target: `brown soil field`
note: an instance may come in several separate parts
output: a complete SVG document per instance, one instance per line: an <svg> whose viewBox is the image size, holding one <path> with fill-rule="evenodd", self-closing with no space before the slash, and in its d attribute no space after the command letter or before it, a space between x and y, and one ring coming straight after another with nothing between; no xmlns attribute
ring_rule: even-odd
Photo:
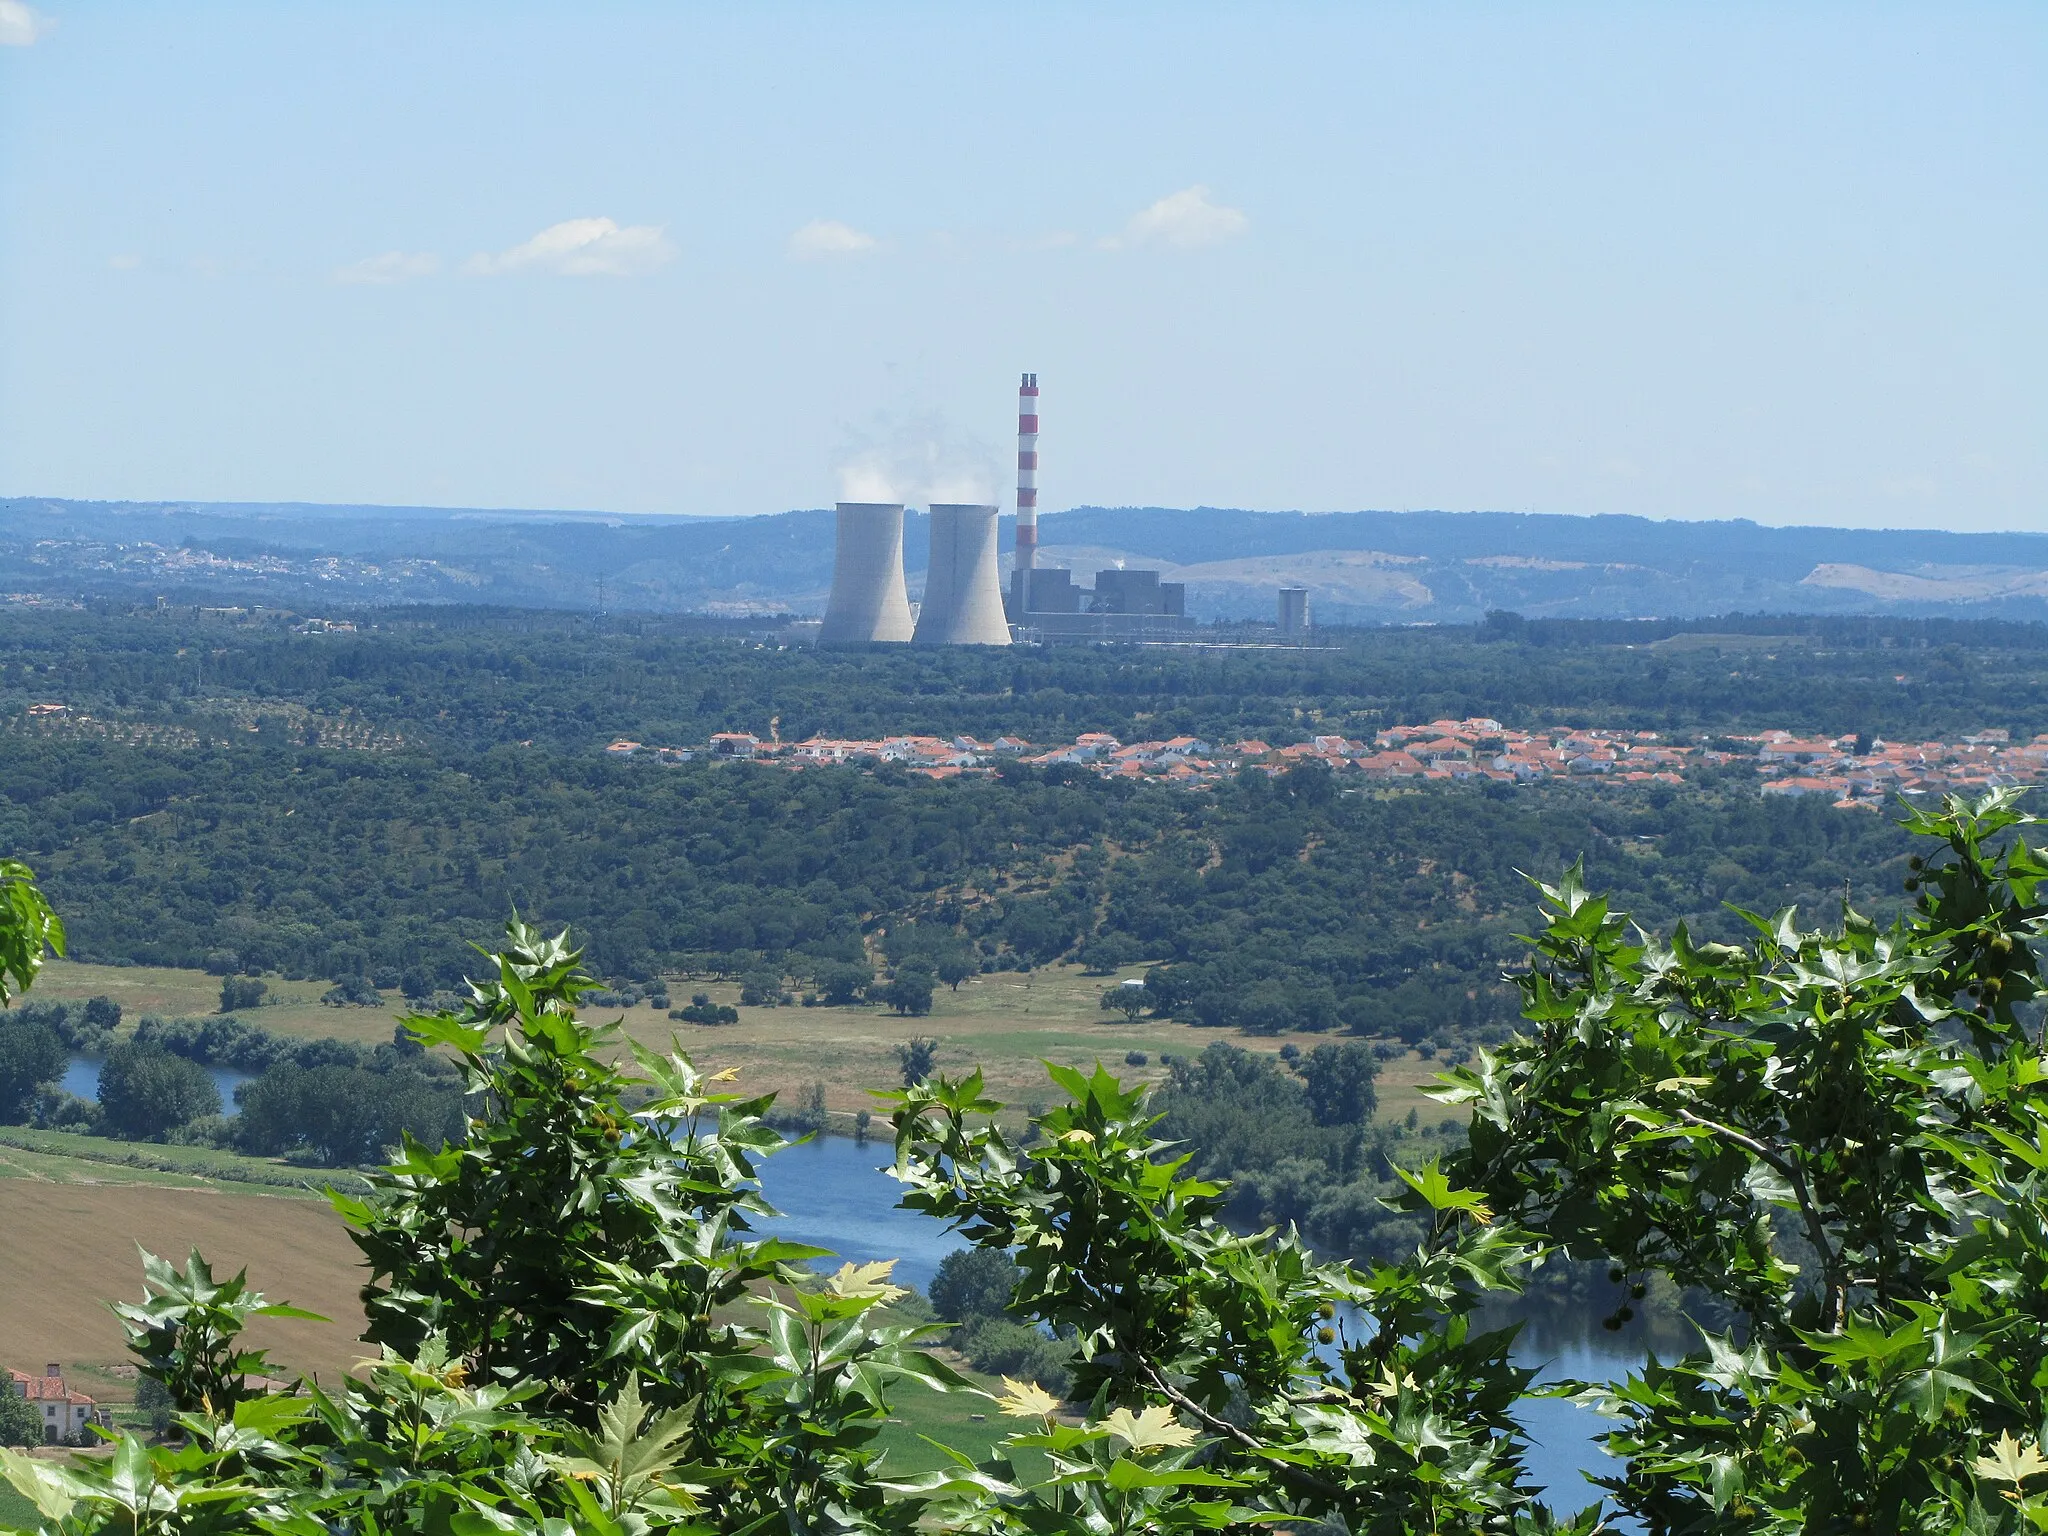
<svg viewBox="0 0 2048 1536"><path fill-rule="evenodd" d="M339 1219L323 1202L152 1185L60 1183L16 1176L0 1180L0 1297L0 1365L39 1370L45 1362L60 1362L94 1395L131 1395L100 1385L126 1356L122 1327L105 1303L138 1300L142 1292L138 1244L179 1263L196 1243L220 1277L247 1266L251 1284L275 1302L290 1302L334 1320L326 1323L270 1319L253 1324L248 1337L282 1366L333 1379L362 1357L358 1256Z"/></svg>

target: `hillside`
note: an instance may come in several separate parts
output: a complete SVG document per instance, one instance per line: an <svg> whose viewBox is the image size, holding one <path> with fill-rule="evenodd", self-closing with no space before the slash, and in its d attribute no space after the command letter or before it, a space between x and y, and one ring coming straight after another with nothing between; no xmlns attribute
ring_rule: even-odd
<svg viewBox="0 0 2048 1536"><path fill-rule="evenodd" d="M1268 619L1279 586L1306 585L1324 623L1468 623L1497 608L1550 617L1685 617L1732 612L1876 613L2033 618L2048 616L2048 535L1840 529L1487 512L1284 513L1150 508L1077 508L1041 519L1045 560L1087 574L1112 563L1159 567L1189 586L1190 611L1202 619ZM151 593L176 601L256 601L274 605L455 602L747 617L821 612L831 579L832 517L822 509L751 518L619 517L583 512L189 503L96 503L0 498L0 554L12 592L58 595ZM921 514L907 521L904 552L914 597L921 587L928 539Z"/></svg>

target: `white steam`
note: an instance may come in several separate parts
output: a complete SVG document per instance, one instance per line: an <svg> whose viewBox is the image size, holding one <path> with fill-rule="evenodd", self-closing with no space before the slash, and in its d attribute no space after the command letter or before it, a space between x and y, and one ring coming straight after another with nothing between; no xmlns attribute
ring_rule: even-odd
<svg viewBox="0 0 2048 1536"><path fill-rule="evenodd" d="M998 504L1001 496L1002 460L999 451L937 416L903 421L882 419L873 431L862 434L838 458L839 500L926 505L935 503Z"/></svg>

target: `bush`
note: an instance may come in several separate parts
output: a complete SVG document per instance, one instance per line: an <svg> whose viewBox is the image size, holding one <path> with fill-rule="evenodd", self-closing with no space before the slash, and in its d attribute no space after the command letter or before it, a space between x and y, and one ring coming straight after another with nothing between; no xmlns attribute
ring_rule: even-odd
<svg viewBox="0 0 2048 1536"><path fill-rule="evenodd" d="M369 977L364 974L341 979L323 993L321 1001L324 1005L374 1007L382 1006L383 999Z"/></svg>
<svg viewBox="0 0 2048 1536"><path fill-rule="evenodd" d="M933 1037L917 1036L896 1047L896 1054L899 1060L902 1078L906 1087L914 1087L926 1081L932 1071L939 1042Z"/></svg>
<svg viewBox="0 0 2048 1536"><path fill-rule="evenodd" d="M707 994L699 993L690 1005L683 1008L670 1010L668 1016L673 1019L703 1026L717 1026L737 1024L740 1017L736 1007L712 1003Z"/></svg>
<svg viewBox="0 0 2048 1536"><path fill-rule="evenodd" d="M40 1088L61 1078L67 1063L67 1051L58 1034L44 1023L23 1021L17 1014L0 1015L0 1124L19 1124L28 1118Z"/></svg>
<svg viewBox="0 0 2048 1536"><path fill-rule="evenodd" d="M740 1003L745 1006L775 1007L783 1001L782 976L778 973L763 971L750 972L742 978Z"/></svg>
<svg viewBox="0 0 2048 1536"><path fill-rule="evenodd" d="M7 1385L0 1385L0 1446L18 1447L43 1444L43 1422L41 1412L37 1405L21 1397L16 1397Z"/></svg>
<svg viewBox="0 0 2048 1536"><path fill-rule="evenodd" d="M220 990L219 1013L224 1014L262 1006L266 1000L268 991L267 983L259 979L231 975L223 979ZM344 999L333 999L330 993L330 1000L356 1000L353 994Z"/></svg>
<svg viewBox="0 0 2048 1536"><path fill-rule="evenodd" d="M1033 1383L1063 1399L1072 1387L1071 1363L1075 1353L1073 1346L1054 1339L1032 1327L1012 1321L986 1320L971 1329L958 1346L978 1371Z"/></svg>
<svg viewBox="0 0 2048 1536"><path fill-rule="evenodd" d="M1148 1056L1146 1052L1138 1050L1131 1050L1126 1053L1124 1060L1126 1065L1137 1067L1145 1067L1148 1063Z"/></svg>
<svg viewBox="0 0 2048 1536"><path fill-rule="evenodd" d="M834 1006L849 1006L861 1000L874 981L873 972L863 964L829 963L818 968L813 977L822 1003Z"/></svg>
<svg viewBox="0 0 2048 1536"><path fill-rule="evenodd" d="M883 988L883 1002L899 1015L922 1016L930 1012L935 994L935 982L931 972L906 965Z"/></svg>
<svg viewBox="0 0 2048 1536"><path fill-rule="evenodd" d="M206 1069L151 1042L128 1041L117 1045L105 1056L100 1075L98 1095L109 1134L125 1139L160 1140L171 1130L198 1118L218 1114L222 1107L218 1089Z"/></svg>
<svg viewBox="0 0 2048 1536"><path fill-rule="evenodd" d="M306 1153L312 1166L349 1167L376 1161L407 1134L431 1149L461 1138L463 1117L459 1091L447 1078L432 1079L407 1066L382 1073L354 1066L328 1065L306 1068L289 1061L274 1067L240 1089L241 1112L234 1123L236 1143L246 1152L270 1156Z"/></svg>
<svg viewBox="0 0 2048 1536"><path fill-rule="evenodd" d="M998 1249L974 1247L954 1250L942 1260L927 1292L934 1314L947 1321L963 1325L1004 1316L1021 1273L1006 1253Z"/></svg>

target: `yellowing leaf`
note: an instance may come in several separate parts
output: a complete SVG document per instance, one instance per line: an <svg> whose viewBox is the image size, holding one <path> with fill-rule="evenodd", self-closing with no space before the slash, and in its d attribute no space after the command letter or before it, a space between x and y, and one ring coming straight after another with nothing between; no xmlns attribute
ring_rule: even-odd
<svg viewBox="0 0 2048 1536"><path fill-rule="evenodd" d="M1133 1450L1142 1451L1159 1448L1187 1446L1195 1443L1195 1431L1177 1423L1169 1407L1153 1406L1134 1416L1128 1408L1119 1408L1100 1421L1101 1427L1129 1444Z"/></svg>
<svg viewBox="0 0 2048 1536"><path fill-rule="evenodd" d="M828 1279L829 1287L840 1297L848 1299L873 1300L886 1302L907 1294L906 1289L887 1283L897 1260L892 1259L855 1266L852 1262L845 1263Z"/></svg>
<svg viewBox="0 0 2048 1536"><path fill-rule="evenodd" d="M1062 1142L1085 1144L1093 1144L1096 1139L1094 1134L1084 1129L1074 1128L1060 1134L1056 1139Z"/></svg>
<svg viewBox="0 0 2048 1536"><path fill-rule="evenodd" d="M711 1075L706 1081L710 1084L735 1080L740 1075L741 1067L733 1066Z"/></svg>
<svg viewBox="0 0 2048 1536"><path fill-rule="evenodd" d="M1004 1375L1001 1379L1004 1391L998 1402L1001 1412L1008 1416L1024 1418L1043 1418L1053 1416L1059 1405L1059 1400L1035 1383L1020 1383Z"/></svg>
<svg viewBox="0 0 2048 1536"><path fill-rule="evenodd" d="M1995 1442L1989 1455L1979 1457L1973 1464L1973 1470L1978 1477L1990 1481L2019 1484L2031 1478L2048 1472L2048 1463L2036 1445L2018 1442L2008 1430Z"/></svg>

